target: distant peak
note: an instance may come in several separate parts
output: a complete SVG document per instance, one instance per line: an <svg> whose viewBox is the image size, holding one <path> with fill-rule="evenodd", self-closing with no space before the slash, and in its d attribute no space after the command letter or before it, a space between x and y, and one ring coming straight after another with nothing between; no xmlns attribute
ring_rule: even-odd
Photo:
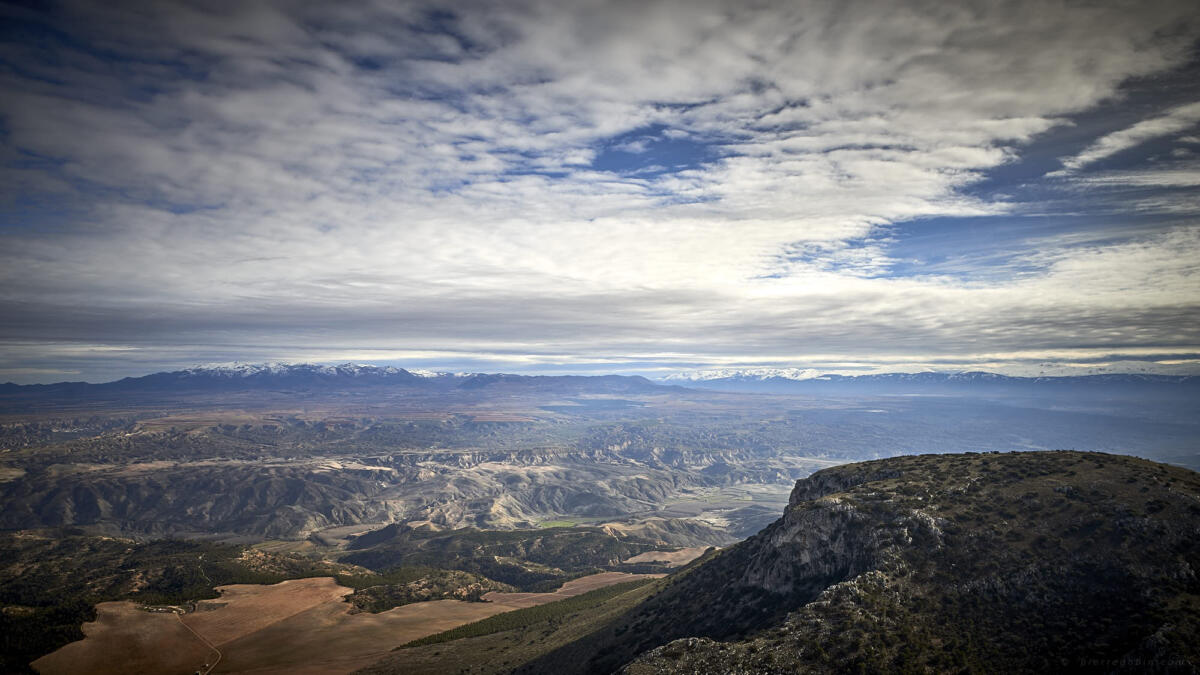
<svg viewBox="0 0 1200 675"><path fill-rule="evenodd" d="M758 368L728 369L716 369L675 373L662 378L666 381L701 381L732 378L762 380L773 379L804 380L822 377L822 372L811 369L789 368L772 368L760 367Z"/></svg>
<svg viewBox="0 0 1200 675"><path fill-rule="evenodd" d="M311 375L334 376L376 376L399 375L409 372L397 367L348 362L337 365L327 365L308 363L267 362L261 363L228 362L199 365L176 372L183 377L223 377L227 378L265 376Z"/></svg>
<svg viewBox="0 0 1200 675"><path fill-rule="evenodd" d="M755 367L718 369L677 373L660 378L659 382L693 384L703 387L716 387L750 391L789 391L810 390L830 391L829 387L868 387L898 389L944 390L983 389L994 391L1006 389L1054 386L1116 387L1125 386L1196 386L1200 381L1200 375L1159 375L1139 373L1113 373L1058 376L1015 376L983 371L940 371L898 372L852 375L821 373L813 369Z"/></svg>
<svg viewBox="0 0 1200 675"><path fill-rule="evenodd" d="M436 371L424 369L407 369L408 372L419 377L426 378L453 377L465 377L470 375L470 373L454 373L446 371Z"/></svg>

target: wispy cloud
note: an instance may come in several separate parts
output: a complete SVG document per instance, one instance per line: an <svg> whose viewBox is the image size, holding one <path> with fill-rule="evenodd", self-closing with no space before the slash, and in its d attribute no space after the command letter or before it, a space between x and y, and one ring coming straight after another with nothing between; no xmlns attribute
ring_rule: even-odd
<svg viewBox="0 0 1200 675"><path fill-rule="evenodd" d="M1160 169L1115 171L1094 173L1084 177L1075 178L1077 183L1090 186L1113 187L1151 188L1156 187L1183 188L1200 186L1200 164L1193 163L1186 166L1165 167Z"/></svg>
<svg viewBox="0 0 1200 675"><path fill-rule="evenodd" d="M1128 128L1104 136L1075 156L1064 159L1062 163L1067 170L1075 170L1157 138L1186 131L1200 124L1200 102L1172 108L1165 113L1142 121Z"/></svg>

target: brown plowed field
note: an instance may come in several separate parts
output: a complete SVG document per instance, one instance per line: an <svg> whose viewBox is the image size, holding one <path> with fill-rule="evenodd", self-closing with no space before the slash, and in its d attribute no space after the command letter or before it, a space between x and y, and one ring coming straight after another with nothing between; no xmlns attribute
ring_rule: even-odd
<svg viewBox="0 0 1200 675"><path fill-rule="evenodd" d="M198 603L198 611L181 617L184 622L219 648L226 643L248 635L322 604L346 605L341 599L353 590L337 584L334 579L327 577L286 581L273 585L235 585L220 587L221 598Z"/></svg>
<svg viewBox="0 0 1200 675"><path fill-rule="evenodd" d="M675 552L655 551L645 552L622 561L628 563L638 563L661 562L673 567L682 566L701 556L707 550L707 546L683 548Z"/></svg>
<svg viewBox="0 0 1200 675"><path fill-rule="evenodd" d="M97 605L97 620L83 625L85 639L68 645L33 662L33 667L45 675L76 675L82 673L93 675L165 674L176 673L189 675L214 662L216 654L182 624L175 613L153 613L141 610L132 602L107 602Z"/></svg>
<svg viewBox="0 0 1200 675"><path fill-rule="evenodd" d="M403 643L506 611L551 602L616 583L647 576L610 572L572 580L553 593L488 593L483 604L446 600L410 604L377 614L350 612L352 606L341 599L352 591L327 578L293 580L269 586L243 585L220 587L222 598L202 602L198 611L182 616L147 613L129 602L103 603L98 621L85 627L86 639L63 647L33 664L45 675L64 673L193 673L216 656L186 629L190 627L218 648L222 656L212 673L299 674L347 673L375 662Z"/></svg>

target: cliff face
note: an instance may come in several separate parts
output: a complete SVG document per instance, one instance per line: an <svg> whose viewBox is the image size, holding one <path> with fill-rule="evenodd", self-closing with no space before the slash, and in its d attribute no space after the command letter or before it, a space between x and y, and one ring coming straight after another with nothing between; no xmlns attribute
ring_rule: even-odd
<svg viewBox="0 0 1200 675"><path fill-rule="evenodd" d="M856 508L834 497L796 504L776 523L755 540L755 546L749 548L744 565L735 579L738 585L756 588L768 593L789 596L812 590L814 580L846 579L867 570L874 564L879 552L878 533L865 526L867 521Z"/></svg>
<svg viewBox="0 0 1200 675"><path fill-rule="evenodd" d="M832 672L1116 670L1137 663L1142 671L1194 672L1200 653L1200 474L1129 457L1077 452L909 456L831 468L798 482L785 515L763 532L673 578L656 597L587 638L529 664L529 670L562 667L564 672L690 673L713 672Z"/></svg>
<svg viewBox="0 0 1200 675"><path fill-rule="evenodd" d="M876 567L896 539L911 541L914 530L929 530L930 521L917 517L900 517L883 529L873 527L872 516L844 498L845 489L897 474L892 470L850 465L820 472L797 482L784 515L754 536L733 547L709 556L670 580L661 592L618 622L575 644L525 666L518 672L611 672L638 654L671 639L699 635L722 638L742 637L784 622L789 612L810 602L831 585L854 578Z"/></svg>

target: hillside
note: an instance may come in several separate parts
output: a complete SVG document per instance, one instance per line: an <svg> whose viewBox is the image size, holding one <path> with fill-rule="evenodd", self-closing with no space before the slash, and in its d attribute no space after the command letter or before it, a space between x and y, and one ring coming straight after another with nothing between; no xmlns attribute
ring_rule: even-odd
<svg viewBox="0 0 1200 675"><path fill-rule="evenodd" d="M310 577L331 577L354 592L335 596L337 603L347 602L358 612L382 613L404 605L451 599L479 603L488 592L552 592L566 584L592 585L581 578L602 571L622 573L664 573L670 568L656 563L622 564L622 560L659 547L634 537L618 537L597 528L549 528L521 531L484 531L467 529L451 532L416 531L401 527L391 527L360 537L348 557L332 547L297 546L290 550L206 541L160 539L152 541L89 535L83 529L0 531L0 673L31 672L28 663L84 636L82 623L97 620L97 603L127 599L142 604L169 604L194 609L196 601L217 597L216 587L228 584L269 584ZM329 638L324 634L305 636L311 642Z"/></svg>
<svg viewBox="0 0 1200 675"><path fill-rule="evenodd" d="M628 674L726 672L859 672L1115 670L1122 664L1141 664L1143 670L1194 672L1200 653L1200 473L1123 456L1077 452L932 455L893 458L826 469L798 482L785 515L765 530L685 574L668 579L652 598L580 639L526 663L519 672L610 672L623 668Z"/></svg>
<svg viewBox="0 0 1200 675"><path fill-rule="evenodd" d="M603 529L591 527L558 527L533 530L496 531L467 528L442 532L392 525L359 537L350 544L349 553L340 559L345 562L382 572L399 567L429 566L467 571L529 591L553 589L572 576L609 569L628 569L619 565L623 560L658 548L654 542L628 536L619 537ZM663 571L659 566L643 565L649 573Z"/></svg>
<svg viewBox="0 0 1200 675"><path fill-rule="evenodd" d="M396 570L387 575L378 575L365 569L328 560L298 556L273 555L236 545L180 540L137 541L131 539L91 536L78 529L34 531L0 531L0 673L31 673L29 662L75 640L82 640L81 623L96 620L96 603L113 600L131 600L144 604L183 603L217 596L214 586L237 583L264 584L305 577L336 576L348 586L368 590L381 584L429 580L435 570ZM372 610L371 593L349 599Z"/></svg>

